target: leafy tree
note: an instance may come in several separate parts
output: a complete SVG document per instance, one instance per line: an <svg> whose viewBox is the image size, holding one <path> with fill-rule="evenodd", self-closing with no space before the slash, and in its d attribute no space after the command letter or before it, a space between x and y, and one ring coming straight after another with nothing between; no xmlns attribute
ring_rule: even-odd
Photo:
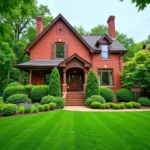
<svg viewBox="0 0 150 150"><path fill-rule="evenodd" d="M60 75L58 69L55 67L52 71L51 75L50 76L49 92L50 95L60 97L61 95L61 90L60 79Z"/></svg>
<svg viewBox="0 0 150 150"><path fill-rule="evenodd" d="M86 99L92 96L93 95L99 95L99 87L98 80L96 76L94 71L92 70L90 70L87 81L86 86L85 97Z"/></svg>
<svg viewBox="0 0 150 150"><path fill-rule="evenodd" d="M91 29L89 34L92 35L104 35L105 33L108 34L108 27L105 25L99 25Z"/></svg>
<svg viewBox="0 0 150 150"><path fill-rule="evenodd" d="M129 61L124 64L124 69L121 73L121 75L123 79L123 86L128 87L126 88L131 88L136 86L136 87L140 88L142 92L143 92L145 96L148 96L148 91L150 91L150 52L147 50L142 50L138 52L137 52L134 57L129 60Z"/></svg>
<svg viewBox="0 0 150 150"><path fill-rule="evenodd" d="M143 10L144 10L147 6L148 5L150 4L150 0L131 0L131 2L136 4L136 7L140 10L138 11ZM123 1L125 0L121 0L119 1Z"/></svg>
<svg viewBox="0 0 150 150"><path fill-rule="evenodd" d="M87 31L82 27L84 26L74 26L74 29L81 35L88 35L89 34L88 31Z"/></svg>

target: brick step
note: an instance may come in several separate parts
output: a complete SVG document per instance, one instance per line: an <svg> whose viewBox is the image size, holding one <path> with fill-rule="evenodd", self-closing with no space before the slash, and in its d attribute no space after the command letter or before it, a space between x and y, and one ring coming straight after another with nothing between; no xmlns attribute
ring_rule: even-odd
<svg viewBox="0 0 150 150"><path fill-rule="evenodd" d="M66 103L66 106L84 106L86 104L82 103Z"/></svg>
<svg viewBox="0 0 150 150"><path fill-rule="evenodd" d="M84 101L84 99L66 99L66 101Z"/></svg>
<svg viewBox="0 0 150 150"><path fill-rule="evenodd" d="M73 97L69 96L71 97L66 97L66 99L84 99L84 97L79 97L75 96L77 97L71 96Z"/></svg>

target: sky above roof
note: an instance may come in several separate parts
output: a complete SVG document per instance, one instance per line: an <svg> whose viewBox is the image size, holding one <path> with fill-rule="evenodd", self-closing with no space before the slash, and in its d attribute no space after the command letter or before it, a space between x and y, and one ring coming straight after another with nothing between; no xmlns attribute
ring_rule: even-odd
<svg viewBox="0 0 150 150"><path fill-rule="evenodd" d="M150 5L142 11L138 12L138 8L135 7L135 4L131 4L131 0L124 0L124 2L120 2L120 0L38 0L38 4L48 5L52 15L53 16L55 17L60 13L69 21L71 25L82 26L87 30L89 30L94 27L100 24L107 25L107 20L110 15L115 15L116 17L116 30L117 30L121 33L127 34L128 37L131 37L137 42L141 41L146 39L149 34L150 36Z"/></svg>

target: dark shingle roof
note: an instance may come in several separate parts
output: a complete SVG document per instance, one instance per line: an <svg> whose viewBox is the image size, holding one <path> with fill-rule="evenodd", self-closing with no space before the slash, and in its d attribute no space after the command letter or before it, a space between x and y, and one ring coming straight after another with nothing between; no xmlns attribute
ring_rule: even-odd
<svg viewBox="0 0 150 150"><path fill-rule="evenodd" d="M16 65L16 67L20 68L25 66L28 67L40 67L38 66L43 67L41 66L46 67L57 66L63 61L65 61L63 59L57 60L41 60L43 59L39 60L38 59L34 60L27 62L19 64Z"/></svg>
<svg viewBox="0 0 150 150"><path fill-rule="evenodd" d="M100 48L95 46L96 42L103 36L97 35L83 35L82 38L95 50L100 50ZM127 50L118 40L114 39L111 40L113 41L112 44L110 46L110 51L113 51L111 52L116 51L114 52L119 51L125 51L126 53Z"/></svg>

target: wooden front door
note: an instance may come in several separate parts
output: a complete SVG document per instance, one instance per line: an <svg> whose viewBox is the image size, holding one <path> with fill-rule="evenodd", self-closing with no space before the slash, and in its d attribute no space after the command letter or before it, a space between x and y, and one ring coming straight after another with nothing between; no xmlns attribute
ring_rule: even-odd
<svg viewBox="0 0 150 150"><path fill-rule="evenodd" d="M83 73L77 72L77 70L74 74L74 71L73 73L71 69L69 73L68 71L67 77L67 81L68 91L83 91L83 80L84 82L83 77Z"/></svg>

